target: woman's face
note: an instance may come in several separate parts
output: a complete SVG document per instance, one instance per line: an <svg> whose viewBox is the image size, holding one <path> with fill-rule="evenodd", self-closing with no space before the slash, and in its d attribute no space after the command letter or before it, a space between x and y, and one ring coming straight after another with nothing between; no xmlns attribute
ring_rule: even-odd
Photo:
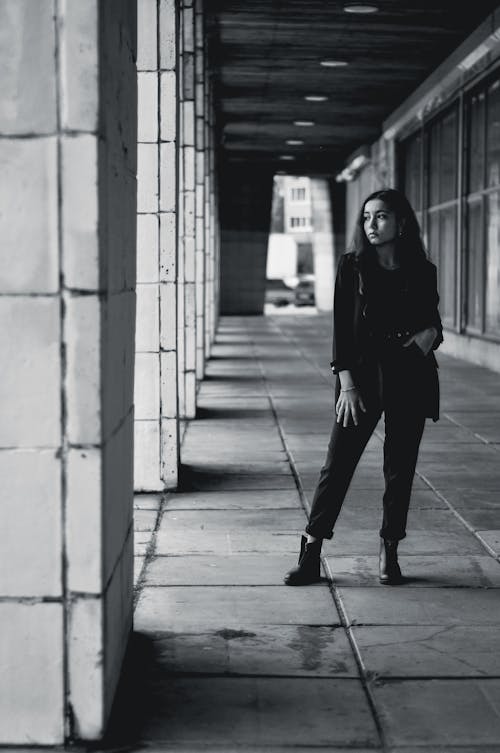
<svg viewBox="0 0 500 753"><path fill-rule="evenodd" d="M396 239L398 228L396 216L394 212L388 208L386 204L380 199L372 199L365 204L363 217L364 231L370 243L375 246L380 246L392 242Z"/></svg>

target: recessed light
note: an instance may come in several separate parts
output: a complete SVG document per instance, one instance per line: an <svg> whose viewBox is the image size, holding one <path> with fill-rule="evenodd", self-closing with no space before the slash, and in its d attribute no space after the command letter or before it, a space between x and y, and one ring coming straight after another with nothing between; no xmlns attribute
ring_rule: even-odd
<svg viewBox="0 0 500 753"><path fill-rule="evenodd" d="M292 146L300 146L304 144L304 142L303 140L295 139L288 139L287 141L286 139L286 144Z"/></svg>
<svg viewBox="0 0 500 753"><path fill-rule="evenodd" d="M379 10L378 6L366 4L355 3L353 4L349 4L344 6L344 11L348 13L357 14L370 14L378 12Z"/></svg>
<svg viewBox="0 0 500 753"><path fill-rule="evenodd" d="M285 161L290 161L295 159L295 157L291 155L279 155L279 159Z"/></svg>
<svg viewBox="0 0 500 753"><path fill-rule="evenodd" d="M293 122L295 126L306 127L314 126L315 125L314 121L304 120L297 120Z"/></svg>
<svg viewBox="0 0 500 753"><path fill-rule="evenodd" d="M311 102L323 102L328 100L328 97L324 95L305 95L304 99Z"/></svg>
<svg viewBox="0 0 500 753"><path fill-rule="evenodd" d="M340 60L335 60L331 59L333 60L326 60L320 61L320 65L324 67L332 67L330 68L339 67L345 67L349 65L350 64L346 61Z"/></svg>

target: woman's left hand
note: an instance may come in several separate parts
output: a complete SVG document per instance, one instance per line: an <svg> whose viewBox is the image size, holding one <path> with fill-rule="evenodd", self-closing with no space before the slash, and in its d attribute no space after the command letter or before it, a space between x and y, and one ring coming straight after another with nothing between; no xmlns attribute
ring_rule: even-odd
<svg viewBox="0 0 500 753"><path fill-rule="evenodd" d="M430 352L437 336L437 331L435 327L430 327L412 335L403 345L403 347L407 347L415 342L425 356Z"/></svg>

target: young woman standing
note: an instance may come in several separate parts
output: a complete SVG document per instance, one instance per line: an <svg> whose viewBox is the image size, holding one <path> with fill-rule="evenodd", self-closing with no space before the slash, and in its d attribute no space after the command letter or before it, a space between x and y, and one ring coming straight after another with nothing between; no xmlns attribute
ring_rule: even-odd
<svg viewBox="0 0 500 753"><path fill-rule="evenodd" d="M385 488L381 529L379 581L383 584L396 584L403 581L397 555L398 542L405 537L408 508L419 448L426 418L439 419L439 386L436 360L433 352L443 340L441 321L439 317L436 267L427 259L415 213L404 195L391 188L372 193L362 204L356 227L352 250L340 259L335 285L333 355L332 368L337 377L335 400L336 415L326 457L313 500L309 521L302 538L298 566L287 573L284 580L287 585L305 585L319 580L321 544L324 538L330 539L357 464L383 412L385 423L384 464Z"/></svg>

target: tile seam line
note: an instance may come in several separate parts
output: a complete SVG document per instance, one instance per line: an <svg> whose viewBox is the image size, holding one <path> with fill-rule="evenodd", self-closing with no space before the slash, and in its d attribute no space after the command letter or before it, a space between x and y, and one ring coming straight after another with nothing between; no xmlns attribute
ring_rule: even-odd
<svg viewBox="0 0 500 753"><path fill-rule="evenodd" d="M143 560L139 575L133 589L134 594L133 599L133 612L135 612L138 602L146 584L146 572L148 567L155 559L157 555L155 553L157 542L157 536L167 505L167 501L168 493L162 494L159 506L156 512L156 518L154 527L151 532L151 536L147 545L145 553L143 556Z"/></svg>
<svg viewBox="0 0 500 753"><path fill-rule="evenodd" d="M330 593L353 654L359 673L359 679L367 701L382 750L387 751L388 747L381 721L369 684L369 680L366 674L357 645L351 632L350 626L340 597L333 582L329 580L329 587ZM248 335L252 351L258 364L262 380L283 446L285 450L292 474L297 487L302 506L306 515L310 512L295 463L286 441L268 384L263 365L257 353L255 338L249 331ZM294 343L294 346L303 360L307 360L302 352ZM326 573L330 572L325 563L324 557L322 557L323 567ZM277 334L284 337L280 327L276 325ZM272 322L271 326L276 323Z"/></svg>

